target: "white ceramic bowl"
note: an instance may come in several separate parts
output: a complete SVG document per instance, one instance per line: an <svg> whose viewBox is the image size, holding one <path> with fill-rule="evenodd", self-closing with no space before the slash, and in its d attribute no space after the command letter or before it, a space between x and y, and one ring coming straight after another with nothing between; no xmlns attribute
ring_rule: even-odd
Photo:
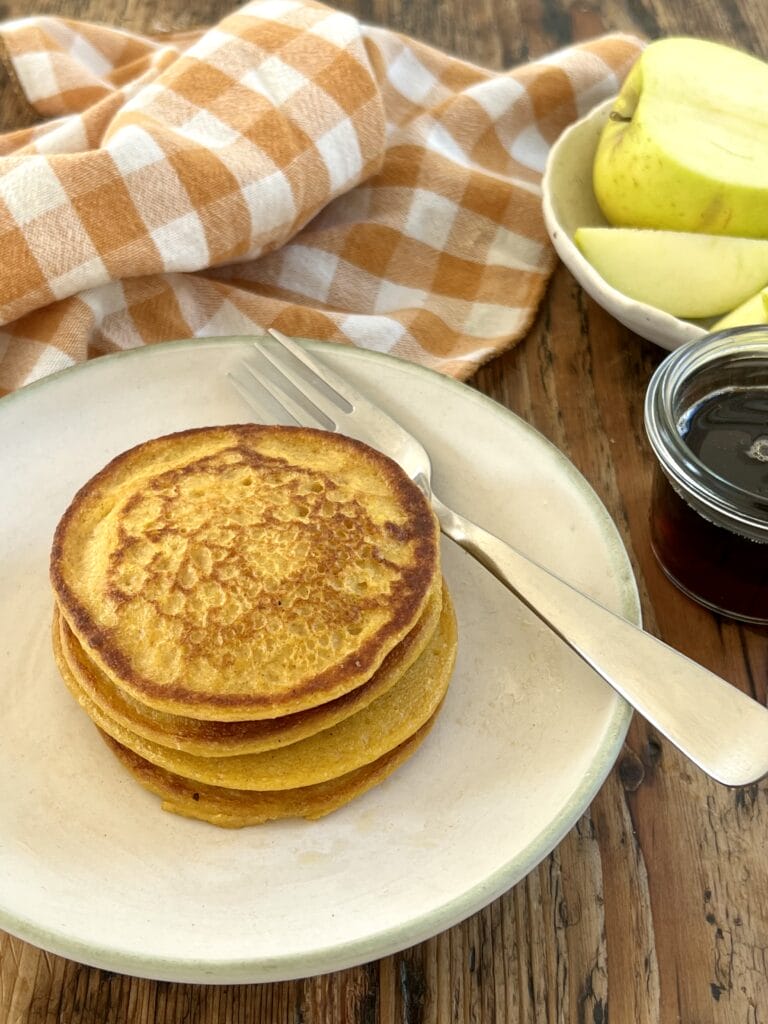
<svg viewBox="0 0 768 1024"><path fill-rule="evenodd" d="M633 332L669 350L702 336L712 322L679 319L656 308L629 298L608 284L583 256L574 241L575 229L584 226L606 226L607 222L600 211L592 188L592 164L599 136L614 101L608 99L563 133L551 150L543 181L543 207L546 226L558 254L580 285L594 300Z"/></svg>

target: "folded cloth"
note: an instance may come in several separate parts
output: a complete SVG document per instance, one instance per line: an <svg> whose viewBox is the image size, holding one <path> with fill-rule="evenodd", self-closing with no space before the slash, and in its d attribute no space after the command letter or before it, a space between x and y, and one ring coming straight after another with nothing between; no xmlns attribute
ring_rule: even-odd
<svg viewBox="0 0 768 1024"><path fill-rule="evenodd" d="M111 28L39 16L0 25L7 59L27 100L46 122L0 136L0 388L5 392L91 356L174 338L252 333L274 326L289 334L332 340L387 352L462 378L527 332L554 262L540 208L540 181L549 146L566 125L617 88L642 47L633 37L612 34L505 73L486 71L385 29L370 27L316 2L254 0L204 32L159 41Z"/></svg>

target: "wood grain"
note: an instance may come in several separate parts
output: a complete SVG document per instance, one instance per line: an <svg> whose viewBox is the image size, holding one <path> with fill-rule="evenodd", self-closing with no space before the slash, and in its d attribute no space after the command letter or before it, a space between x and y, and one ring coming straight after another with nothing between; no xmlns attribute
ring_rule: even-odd
<svg viewBox="0 0 768 1024"><path fill-rule="evenodd" d="M555 851L519 885L472 918L409 951L348 971L282 984L216 988L158 983L114 975L55 957L0 933L0 1024L222 1024L332 1024L443 1024L473 1021L516 1024L646 1024L766 1024L768 1017L768 785L729 791L707 780L636 716L618 763L590 808ZM768 634L718 619L681 596L659 571L650 552L647 522L651 461L641 424L644 387L664 352L632 335L583 295L566 270L560 267L526 341L480 370L474 384L534 424L569 456L598 492L619 526L637 575L646 627L765 703L768 674ZM731 42L768 59L768 4L740 0L421 0L341 0L340 7L491 67L506 67L613 28L647 35L690 34ZM166 0L160 8L148 0L37 0L34 11L100 21L152 32L186 29L217 21L231 6L218 0ZM5 78L0 81L0 128L29 123L29 114ZM0 3L0 18L29 14L25 0Z"/></svg>

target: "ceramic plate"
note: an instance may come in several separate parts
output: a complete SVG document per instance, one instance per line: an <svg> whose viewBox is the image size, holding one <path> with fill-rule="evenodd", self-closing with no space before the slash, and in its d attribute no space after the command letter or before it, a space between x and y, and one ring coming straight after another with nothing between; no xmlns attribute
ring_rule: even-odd
<svg viewBox="0 0 768 1024"><path fill-rule="evenodd" d="M583 256L573 240L576 229L583 226L606 226L607 222L599 209L592 186L592 165L599 137L614 102L612 98L600 105L564 132L551 150L543 181L543 207L546 226L559 256L585 291L614 317L637 334L669 350L702 336L713 321L693 321L676 318L656 308L629 298L608 284Z"/></svg>
<svg viewBox="0 0 768 1024"><path fill-rule="evenodd" d="M381 957L431 936L475 912L517 882L554 847L587 807L618 755L631 710L472 559L446 541L443 562L459 618L460 648L455 675L437 725L415 757L381 786L319 822L288 821L232 832L170 815L121 768L59 680L50 651L51 596L47 579L48 550L56 522L81 484L117 453L153 436L193 426L249 421L252 416L225 376L250 349L245 339L211 339L154 346L99 359L48 378L0 401L0 637L0 927L46 949L86 963L139 976L193 982L259 982L313 975ZM434 457L436 492L460 511L507 539L614 609L638 621L638 600L628 560L614 525L586 481L560 453L523 421L464 385L391 357L333 346L316 346L333 366L418 433Z"/></svg>

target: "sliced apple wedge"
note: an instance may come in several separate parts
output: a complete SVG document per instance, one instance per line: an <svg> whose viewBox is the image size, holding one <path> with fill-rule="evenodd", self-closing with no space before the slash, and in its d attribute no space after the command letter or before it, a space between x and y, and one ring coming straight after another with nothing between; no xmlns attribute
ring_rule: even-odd
<svg viewBox="0 0 768 1024"><path fill-rule="evenodd" d="M679 317L704 318L723 314L734 309L768 283L768 240L645 229L581 227L575 233L574 240L586 258L606 282L627 296Z"/></svg>
<svg viewBox="0 0 768 1024"><path fill-rule="evenodd" d="M717 331L735 327L764 324L768 323L768 289L762 289L758 293L752 296L713 325L711 331Z"/></svg>

